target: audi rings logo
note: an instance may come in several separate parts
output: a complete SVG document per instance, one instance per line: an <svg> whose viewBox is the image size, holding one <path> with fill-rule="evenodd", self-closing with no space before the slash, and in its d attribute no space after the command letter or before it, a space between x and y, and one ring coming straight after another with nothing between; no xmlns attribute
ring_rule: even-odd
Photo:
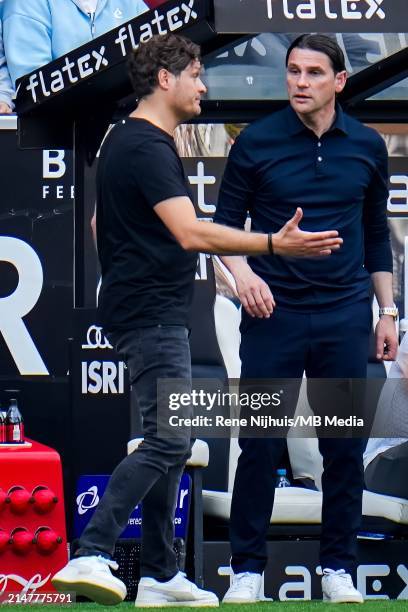
<svg viewBox="0 0 408 612"><path fill-rule="evenodd" d="M77 496L76 501L78 508L78 514L83 515L89 510L95 507L99 504L100 499L98 495L98 490L97 486L91 486L88 490L84 492Z"/></svg>
<svg viewBox="0 0 408 612"><path fill-rule="evenodd" d="M91 325L88 330L86 338L87 344L83 344L82 347L84 349L111 349L113 348L102 332L102 327L95 325Z"/></svg>

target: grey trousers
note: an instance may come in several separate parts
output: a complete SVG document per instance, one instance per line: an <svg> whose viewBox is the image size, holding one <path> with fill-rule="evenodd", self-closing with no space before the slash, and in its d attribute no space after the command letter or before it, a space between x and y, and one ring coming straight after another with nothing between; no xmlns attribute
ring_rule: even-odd
<svg viewBox="0 0 408 612"><path fill-rule="evenodd" d="M112 555L116 541L126 526L130 515L137 504L142 501L142 541L141 576L148 576L164 582L171 579L178 571L173 545L174 533L174 515L179 484L185 464L191 453L190 433L187 429L183 432L178 431L175 438L160 437L157 433L157 380L169 378L183 379L183 386L187 392L191 389L191 363L187 329L181 326L159 326L140 328L123 333L108 334L110 341L128 365L132 393L140 411L144 440L137 450L130 454L116 467L95 513L85 529L79 541L75 556L97 554Z"/></svg>

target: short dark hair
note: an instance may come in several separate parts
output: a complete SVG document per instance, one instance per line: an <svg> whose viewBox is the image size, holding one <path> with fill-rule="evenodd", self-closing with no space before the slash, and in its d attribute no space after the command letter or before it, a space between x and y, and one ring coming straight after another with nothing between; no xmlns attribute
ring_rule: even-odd
<svg viewBox="0 0 408 612"><path fill-rule="evenodd" d="M329 59L333 69L336 74L339 72L346 70L344 53L336 41L328 36L320 34L303 34L292 42L287 52L286 59L286 66L288 65L289 57L293 49L297 48L302 49L308 49L324 53Z"/></svg>
<svg viewBox="0 0 408 612"><path fill-rule="evenodd" d="M133 87L139 99L147 96L153 93L158 84L158 74L160 70L164 68L177 77L193 61L201 61L200 54L200 47L187 38L172 34L166 34L164 35L155 35L146 42L140 44L138 48L132 53L128 63L129 76Z"/></svg>

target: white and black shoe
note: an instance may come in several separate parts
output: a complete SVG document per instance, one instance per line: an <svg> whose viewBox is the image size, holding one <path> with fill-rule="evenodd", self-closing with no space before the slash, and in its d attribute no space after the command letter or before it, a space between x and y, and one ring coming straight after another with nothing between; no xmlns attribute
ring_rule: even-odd
<svg viewBox="0 0 408 612"><path fill-rule="evenodd" d="M187 579L184 573L178 572L171 580L164 582L160 582L153 578L147 577L142 577L139 582L137 595L135 603L135 607L173 607L177 606L202 607L219 607L219 601L217 597L214 593L199 588L192 582Z"/></svg>
<svg viewBox="0 0 408 612"><path fill-rule="evenodd" d="M262 580L261 574L250 572L243 572L232 575L232 583L225 595L222 601L228 604L250 604L260 601L260 592Z"/></svg>
<svg viewBox="0 0 408 612"><path fill-rule="evenodd" d="M115 605L120 603L125 599L127 592L125 584L111 573L111 569L118 570L117 563L102 556L82 556L77 558L73 558L67 565L54 575L51 581L57 591L74 592L78 595L84 596L102 605Z"/></svg>
<svg viewBox="0 0 408 612"><path fill-rule="evenodd" d="M364 601L362 594L354 587L351 575L349 574L343 569L335 571L327 568L323 570L322 583L323 600L330 603L363 603Z"/></svg>

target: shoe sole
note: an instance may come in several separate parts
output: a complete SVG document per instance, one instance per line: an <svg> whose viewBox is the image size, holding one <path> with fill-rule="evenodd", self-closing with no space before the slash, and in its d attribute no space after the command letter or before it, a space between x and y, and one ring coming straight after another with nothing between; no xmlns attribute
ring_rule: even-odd
<svg viewBox="0 0 408 612"><path fill-rule="evenodd" d="M355 597L355 598L351 597L346 599L339 599L335 600L327 597L328 596L323 595L323 601L327 603L338 604L343 604L352 603L363 604L365 600L361 600L360 598Z"/></svg>
<svg viewBox="0 0 408 612"><path fill-rule="evenodd" d="M174 607L219 607L219 602L191 601L157 602L145 602L135 600L135 607L142 608L151 608Z"/></svg>
<svg viewBox="0 0 408 612"><path fill-rule="evenodd" d="M256 600L250 599L252 600L246 599L240 599L236 598L238 599L234 599L222 600L223 605L224 604L247 604L245 605L251 604L255 604L260 603L261 600L257 599Z"/></svg>
<svg viewBox="0 0 408 612"><path fill-rule="evenodd" d="M58 578L53 578L51 582L57 591L62 591L75 592L77 595L84 596L99 604L106 605L117 605L124 601L126 594L121 593L94 583L77 581L65 581Z"/></svg>

